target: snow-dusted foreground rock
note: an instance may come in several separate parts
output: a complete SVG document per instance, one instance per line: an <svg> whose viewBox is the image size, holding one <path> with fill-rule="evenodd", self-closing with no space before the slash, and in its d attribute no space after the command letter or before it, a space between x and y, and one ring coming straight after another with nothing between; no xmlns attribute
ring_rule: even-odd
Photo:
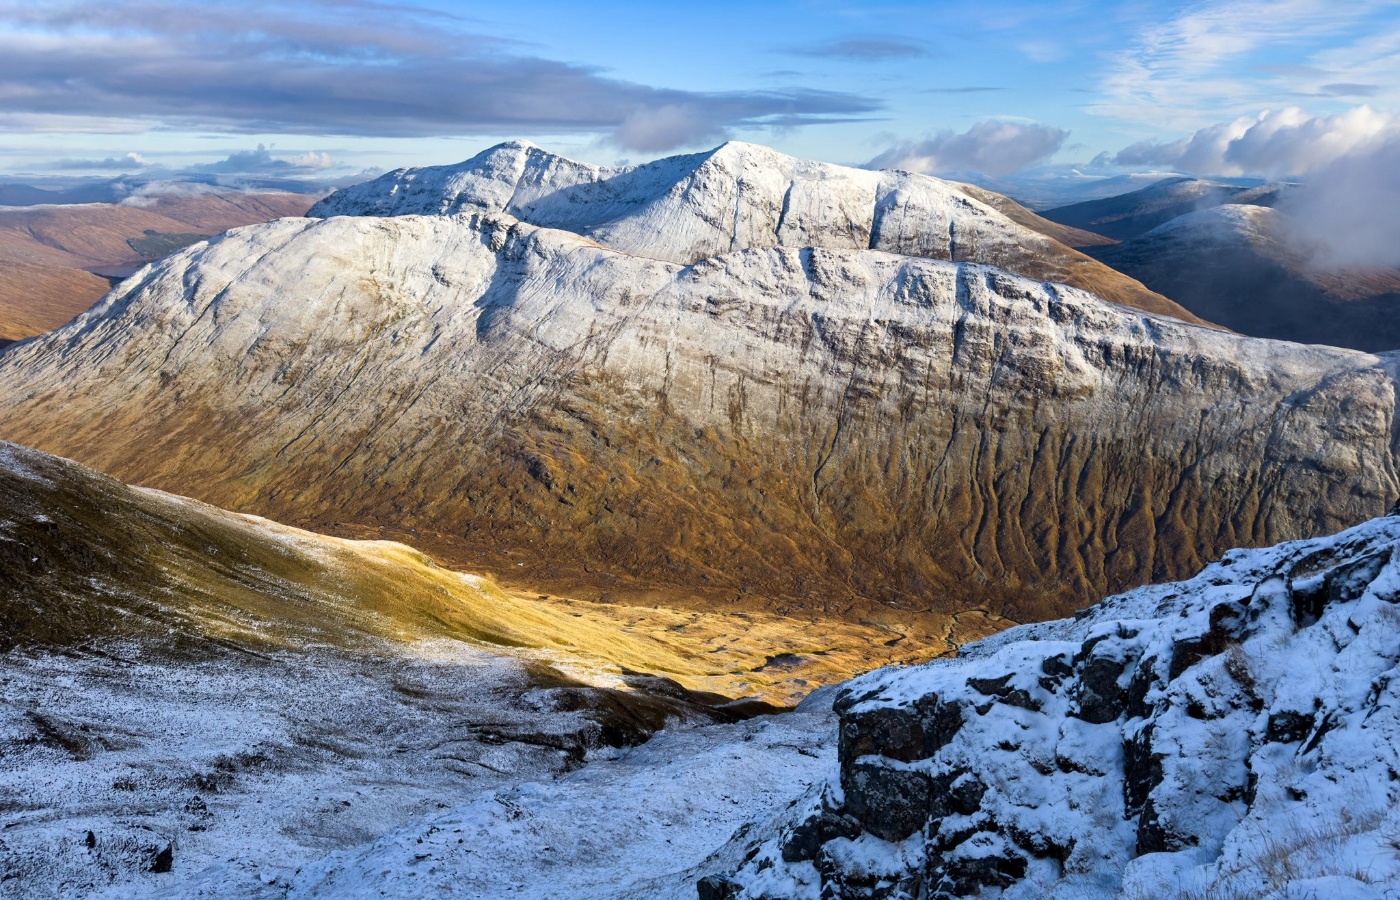
<svg viewBox="0 0 1400 900"><path fill-rule="evenodd" d="M581 759L587 733L598 731L587 710L561 708L559 692L540 686L519 661L445 641L436 659L386 653L229 654L214 660L183 663L153 660L131 647L69 655L11 652L0 660L0 898L183 896L211 865L219 868L219 896L279 895L276 885L332 849L362 844L406 821L447 807L474 792L548 776L568 766L571 745Z"/></svg>
<svg viewBox="0 0 1400 900"><path fill-rule="evenodd" d="M785 816L778 836L748 849L748 860L732 874L711 876L700 885L700 898L921 898L989 896L1008 898L1381 898L1400 892L1400 520L1392 515L1325 539L1230 553L1190 581L1143 588L1108 599L1076 619L1019 628L967 647L960 659L876 672L848 683L838 694L839 762L796 814Z"/></svg>
<svg viewBox="0 0 1400 900"><path fill-rule="evenodd" d="M306 868L291 882L290 898L453 896L550 900L695 900L697 879L742 863L743 841L728 841L735 834L760 839L768 834L750 822L795 801L832 767L836 751L829 737L834 728L829 692L793 712L734 724L662 732L646 743L553 780L526 783L512 789L484 792L466 804L396 830L365 847L332 855Z"/></svg>

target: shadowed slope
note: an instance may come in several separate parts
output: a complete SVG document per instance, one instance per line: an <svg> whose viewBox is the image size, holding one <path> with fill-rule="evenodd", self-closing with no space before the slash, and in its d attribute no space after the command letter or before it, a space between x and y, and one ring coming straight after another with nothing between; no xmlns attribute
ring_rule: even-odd
<svg viewBox="0 0 1400 900"><path fill-rule="evenodd" d="M776 249L740 252L687 267L624 255L564 232L537 229L503 216L289 220L237 231L145 271L69 327L0 354L0 435L73 456L132 480L303 525L401 528L460 565L542 583L704 607L729 602L857 617L907 609L956 611L981 604L1019 620L1066 611L1092 594L1191 571L1226 548L1331 530L1389 508L1396 494L1393 360L1249 339L1112 307L1071 288L1034 283L992 269L862 251Z"/></svg>
<svg viewBox="0 0 1400 900"><path fill-rule="evenodd" d="M1315 262L1297 242L1289 239L1288 215L1275 209L1250 205L1230 204L1187 214L1123 244L1092 249L1105 262L1151 285L1205 317L1240 332L1263 337L1379 351L1400 349L1400 269L1338 269Z"/></svg>

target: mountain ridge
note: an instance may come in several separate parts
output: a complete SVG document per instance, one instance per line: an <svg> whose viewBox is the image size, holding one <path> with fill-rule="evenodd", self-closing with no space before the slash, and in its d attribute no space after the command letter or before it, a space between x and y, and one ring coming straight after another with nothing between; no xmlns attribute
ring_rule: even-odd
<svg viewBox="0 0 1400 900"><path fill-rule="evenodd" d="M1399 488L1393 443L1396 359L1247 339L1110 305L1072 288L1030 281L987 267L858 250L772 248L741 251L687 266L631 256L579 236L496 215L288 220L236 230L144 270L71 326L0 353L0 436L77 458L126 479L319 530L393 528L446 537L424 547L467 569L527 561L529 577L608 597L641 588L668 604L737 604L854 617L978 608L1023 621L1078 607L1093 591L1171 576L1228 547L1342 527L1388 508Z"/></svg>
<svg viewBox="0 0 1400 900"><path fill-rule="evenodd" d="M759 145L730 141L710 151L665 158L637 166L596 167L557 156L527 142L515 141L491 147L469 160L448 166L395 170L375 180L338 191L313 206L308 216L442 214L470 211L503 212L535 225L571 231L632 254L686 264L734 250L785 246L883 250L904 255L994 264L1030 278L1070 283L1116 302L1193 322L1201 321L1188 311L1043 232L1013 220L977 197L978 190L907 172L858 169L796 158ZM1027 211L1020 218L1034 223L1035 216Z"/></svg>
<svg viewBox="0 0 1400 900"><path fill-rule="evenodd" d="M1283 209L1233 202L1180 215L1138 237L1117 245L1088 248L1095 257L1152 285L1205 316L1239 332L1276 339L1328 344L1369 351L1385 351L1400 347L1400 329L1394 314L1400 299L1400 270L1386 268L1337 267L1298 236L1297 220Z"/></svg>

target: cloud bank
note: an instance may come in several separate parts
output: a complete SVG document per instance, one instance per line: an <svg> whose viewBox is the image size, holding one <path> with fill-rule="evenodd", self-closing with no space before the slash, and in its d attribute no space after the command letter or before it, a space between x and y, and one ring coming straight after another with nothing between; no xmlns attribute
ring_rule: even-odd
<svg viewBox="0 0 1400 900"><path fill-rule="evenodd" d="M978 173L995 176L1009 174L1044 160L1062 147L1069 134L1066 130L1037 123L988 121L975 124L965 132L943 131L924 139L896 144L870 160L865 166L875 169L899 169L926 174Z"/></svg>
<svg viewBox="0 0 1400 900"><path fill-rule="evenodd" d="M1396 117L1363 105L1335 115L1310 117L1296 107L1267 111L1202 128L1174 142L1139 142L1119 152L1112 161L1123 166L1161 166L1204 176L1257 176L1283 178L1308 175L1347 157L1365 154L1377 144L1395 140L1400 127Z"/></svg>
<svg viewBox="0 0 1400 900"><path fill-rule="evenodd" d="M66 158L55 160L48 168L57 171L83 171L102 170L128 172L152 167L156 165L135 152L129 152L120 157L107 157L100 159Z"/></svg>
<svg viewBox="0 0 1400 900"><path fill-rule="evenodd" d="M723 136L731 128L775 124L791 127L866 115L882 107L880 101L843 92L811 90L699 92L660 88L608 77L601 69L532 56L514 45L470 32L458 18L428 10L335 0L312 0L297 7L256 0L245 3L212 2L196 8L164 0L82 1L60 4L0 0L0 115L58 117L97 122L124 119L164 127L243 133L335 134L365 136L428 136L549 132L600 133L627 150L658 151Z"/></svg>
<svg viewBox="0 0 1400 900"><path fill-rule="evenodd" d="M255 150L233 152L223 159L215 162L191 166L189 171L216 174L291 176L315 175L337 166L336 161L327 153L310 151L290 157L276 157L268 147L260 143Z"/></svg>
<svg viewBox="0 0 1400 900"><path fill-rule="evenodd" d="M1304 189L1291 193L1279 208L1290 216L1295 240L1328 266L1400 266L1400 139L1400 118L1363 105L1335 115L1311 117L1294 107L1209 126L1170 143L1139 143L1122 150L1112 160L1125 166L1162 165L1198 175L1245 176L1303 180Z"/></svg>

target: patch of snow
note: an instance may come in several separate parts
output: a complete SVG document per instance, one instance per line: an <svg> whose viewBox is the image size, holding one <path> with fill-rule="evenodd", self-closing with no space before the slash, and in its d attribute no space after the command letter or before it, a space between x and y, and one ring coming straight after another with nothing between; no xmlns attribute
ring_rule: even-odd
<svg viewBox="0 0 1400 900"><path fill-rule="evenodd" d="M785 862L781 854L811 810L787 814L785 830L731 877L739 898L869 897L855 886L881 882L895 895L955 896L995 886L1004 900L1223 897L1233 898L1384 897L1400 896L1400 517L1385 517L1326 538L1230 553L1189 581L1145 587L1107 599L1077 618L1018 629L969 647L953 662L882 670L847 682L837 700L843 744L854 748L824 790L824 805L864 823L859 837L828 839L812 861ZM910 784L933 785L929 806L912 808L922 827L892 826ZM900 730L923 716L923 735L943 734L931 749Z"/></svg>

